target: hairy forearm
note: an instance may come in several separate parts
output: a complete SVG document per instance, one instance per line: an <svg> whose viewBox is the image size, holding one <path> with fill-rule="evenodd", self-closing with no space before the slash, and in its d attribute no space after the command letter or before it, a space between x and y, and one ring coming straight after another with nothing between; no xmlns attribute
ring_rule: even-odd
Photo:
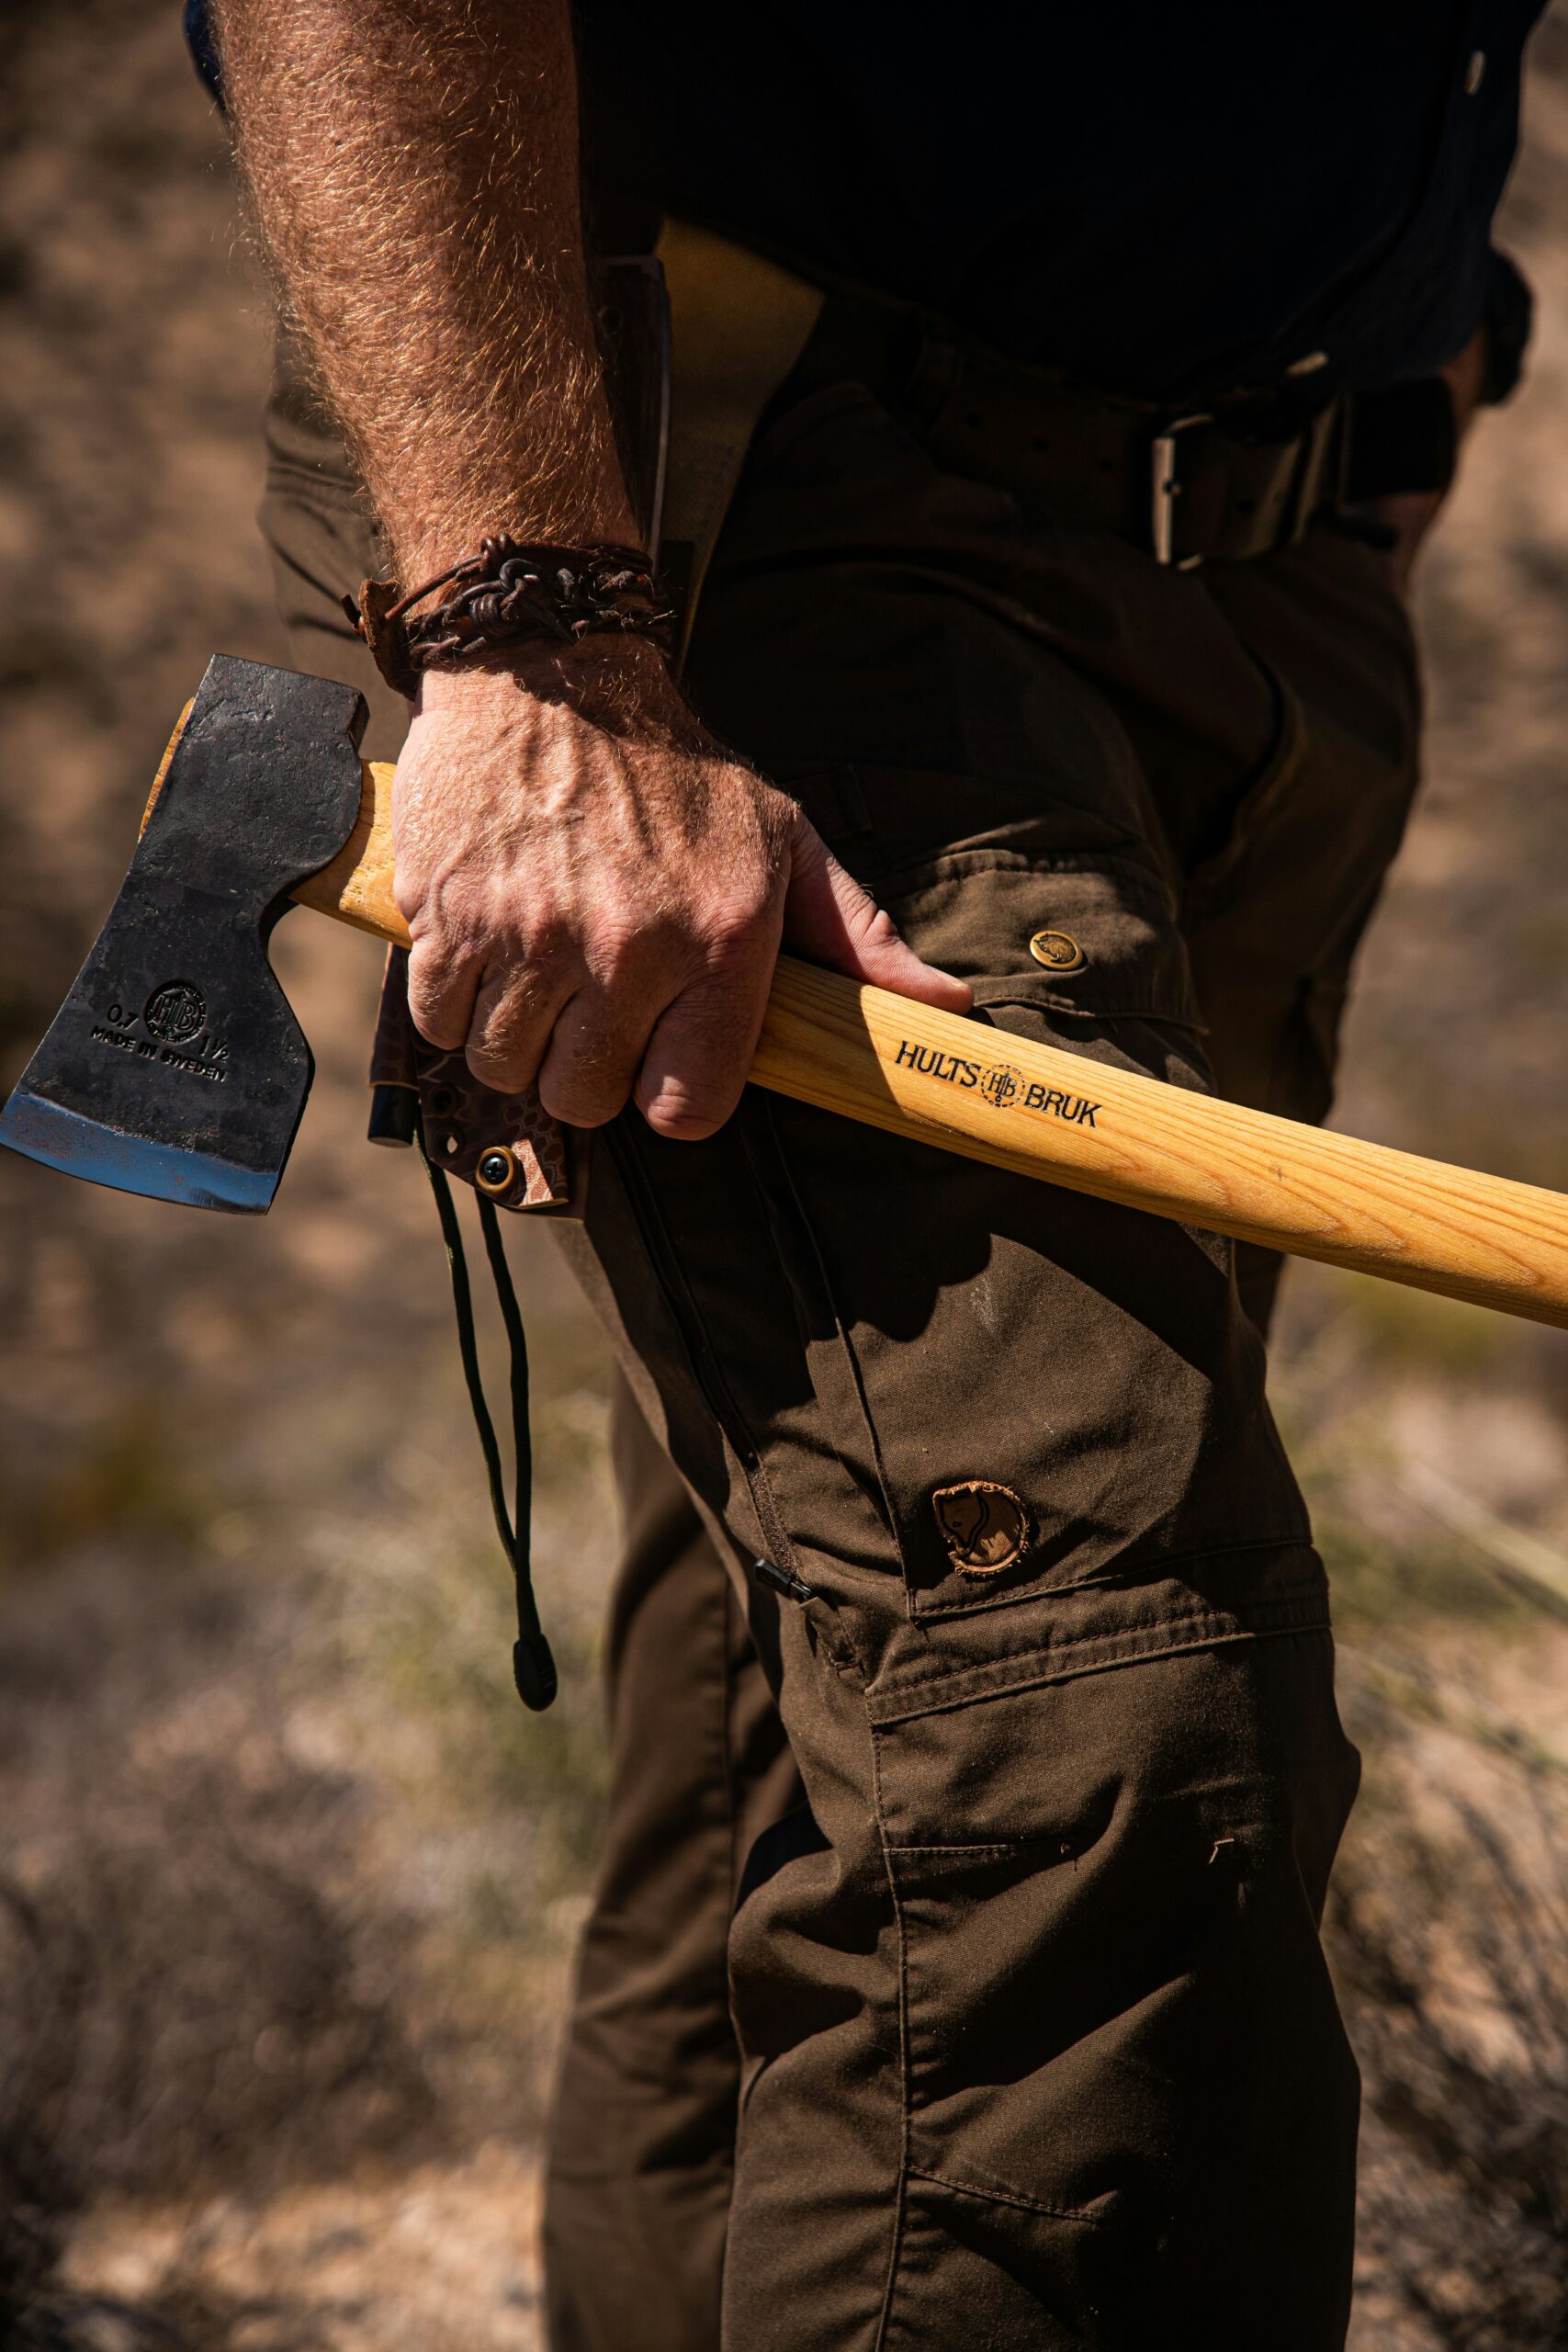
<svg viewBox="0 0 1568 2352"><path fill-rule="evenodd" d="M410 1005L423 1033L502 1091L535 1083L553 1115L586 1126L615 1117L633 1093L652 1126L672 1137L709 1135L734 1109L753 1054L783 925L804 951L860 978L963 1011L970 991L920 964L787 798L716 742L684 707L656 647L610 633L423 674L393 788L397 899L411 929ZM634 537L593 335L580 215L575 72L567 0L220 0L219 25L229 98L260 225L287 302L311 345L321 381L355 449L406 586L430 577L494 531L570 543Z"/></svg>
<svg viewBox="0 0 1568 2352"><path fill-rule="evenodd" d="M260 228L286 303L310 343L321 384L354 448L403 579L422 578L468 552L485 531L571 543L637 537L621 477L593 330L581 216L575 70L568 0L220 0L218 21L229 104Z"/></svg>

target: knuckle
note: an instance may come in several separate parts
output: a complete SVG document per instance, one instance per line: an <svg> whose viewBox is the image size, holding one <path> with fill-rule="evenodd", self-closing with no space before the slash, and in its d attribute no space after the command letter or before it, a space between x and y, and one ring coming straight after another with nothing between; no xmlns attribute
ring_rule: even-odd
<svg viewBox="0 0 1568 2352"><path fill-rule="evenodd" d="M542 1077L538 1093L542 1106L550 1115L566 1125L581 1127L598 1126L613 1119L627 1100L631 1086L626 1077L612 1080L604 1076L590 1078L581 1072Z"/></svg>
<svg viewBox="0 0 1568 2352"><path fill-rule="evenodd" d="M531 1083L547 1041L540 1012L525 985L520 985L515 976L508 976L503 984L488 983L476 1001L463 1040L467 1060L475 1076L495 1090L513 1092Z"/></svg>
<svg viewBox="0 0 1568 2352"><path fill-rule="evenodd" d="M534 1075L534 1061L520 1045L470 1037L465 1052L465 1060L471 1074L482 1084L492 1091L502 1092L519 1092L528 1086Z"/></svg>
<svg viewBox="0 0 1568 2352"><path fill-rule="evenodd" d="M711 912L701 937L707 962L728 962L750 950L772 918L773 897L771 891L730 891Z"/></svg>
<svg viewBox="0 0 1568 2352"><path fill-rule="evenodd" d="M463 1045L464 1035L461 1021L454 1017L421 1012L411 1004L411 1014L415 1027L427 1043L445 1051L456 1051Z"/></svg>
<svg viewBox="0 0 1568 2352"><path fill-rule="evenodd" d="M511 933L513 958L518 967L530 973L546 976L559 969L571 957L576 944L570 923L552 911L538 914Z"/></svg>
<svg viewBox="0 0 1568 2352"><path fill-rule="evenodd" d="M631 1090L636 1058L629 1037L613 1024L609 1007L602 996L592 1008L580 1011L568 1035L558 1029L539 1079L540 1100L547 1111L569 1124L584 1126L603 1124L621 1110Z"/></svg>
<svg viewBox="0 0 1568 2352"><path fill-rule="evenodd" d="M588 964L596 983L608 993L645 982L650 970L668 958L672 942L662 927L627 913L611 913L598 922Z"/></svg>
<svg viewBox="0 0 1568 2352"><path fill-rule="evenodd" d="M416 994L432 1002L462 987L485 962L482 941L475 930L455 924L434 900L427 896L414 913L407 915L411 944L409 977L411 1001Z"/></svg>
<svg viewBox="0 0 1568 2352"><path fill-rule="evenodd" d="M451 978L443 974L438 980L416 983L411 972L408 995L410 1015L416 1029L431 1043L451 1051L463 1044L467 1029L465 1008L454 994Z"/></svg>
<svg viewBox="0 0 1568 2352"><path fill-rule="evenodd" d="M527 1058L532 1026L527 1009L515 991L502 1000L477 1010L467 1034L467 1051L472 1067L478 1059L513 1069Z"/></svg>
<svg viewBox="0 0 1568 2352"><path fill-rule="evenodd" d="M505 1038L529 1029L545 1018L554 996L547 971L529 964L504 966L497 976L500 985L483 1011L486 1033Z"/></svg>
<svg viewBox="0 0 1568 2352"><path fill-rule="evenodd" d="M416 1030L426 1042L445 1052L454 1052L462 1047L464 1041L463 1025L460 1019L423 1015L410 1008Z"/></svg>

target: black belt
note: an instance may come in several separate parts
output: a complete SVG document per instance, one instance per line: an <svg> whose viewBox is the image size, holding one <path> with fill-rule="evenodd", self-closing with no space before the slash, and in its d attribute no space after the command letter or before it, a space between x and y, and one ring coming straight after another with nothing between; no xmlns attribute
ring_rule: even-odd
<svg viewBox="0 0 1568 2352"><path fill-rule="evenodd" d="M1189 570L1209 560L1248 560L1294 546L1322 509L1385 491L1444 487L1452 467L1451 408L1440 379L1371 396L1343 395L1313 409L1276 400L1168 408L1094 393L966 342L946 322L882 300L831 294L773 413L829 384L862 381L916 428L939 463L972 478L997 482L1079 526L1106 529L1144 548L1160 564ZM1412 431L1417 424L1426 437L1412 463Z"/></svg>

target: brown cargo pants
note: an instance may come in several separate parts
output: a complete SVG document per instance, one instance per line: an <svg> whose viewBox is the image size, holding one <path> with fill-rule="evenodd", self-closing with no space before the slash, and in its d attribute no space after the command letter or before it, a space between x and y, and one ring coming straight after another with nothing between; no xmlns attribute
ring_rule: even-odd
<svg viewBox="0 0 1568 2352"><path fill-rule="evenodd" d="M629 1539L608 1643L615 1794L558 2102L546 2227L551 2343L569 2352L891 2352L891 2346L1325 2352L1344 2340L1349 2296L1358 2084L1316 1935L1326 1880L1358 1776L1335 1709L1325 1581L1265 1402L1262 1339L1275 1269L1264 1256L755 1093L711 1142L672 1145L627 1114L599 1138L581 1270L627 1372L615 1445ZM1414 783L1418 690L1407 618L1365 548L1323 526L1288 554L1185 574L1036 509L1027 492L850 382L784 409L755 445L710 573L689 670L710 722L792 792L925 956L971 979L983 1022L1304 1119L1325 1112L1348 967L1405 820ZM374 688L330 601L364 566L367 530L345 462L287 379L274 405L266 524L300 663Z"/></svg>

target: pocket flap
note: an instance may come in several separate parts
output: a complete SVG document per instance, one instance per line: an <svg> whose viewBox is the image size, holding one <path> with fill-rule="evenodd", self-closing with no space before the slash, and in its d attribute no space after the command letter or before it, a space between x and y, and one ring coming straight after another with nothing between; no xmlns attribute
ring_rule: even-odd
<svg viewBox="0 0 1568 2352"><path fill-rule="evenodd" d="M1014 1002L1094 1018L1134 1017L1202 1027L1169 892L1156 874L1132 860L1104 859L1089 863L999 849L953 852L883 890L882 901L912 946L929 962L968 981L981 1008Z"/></svg>

